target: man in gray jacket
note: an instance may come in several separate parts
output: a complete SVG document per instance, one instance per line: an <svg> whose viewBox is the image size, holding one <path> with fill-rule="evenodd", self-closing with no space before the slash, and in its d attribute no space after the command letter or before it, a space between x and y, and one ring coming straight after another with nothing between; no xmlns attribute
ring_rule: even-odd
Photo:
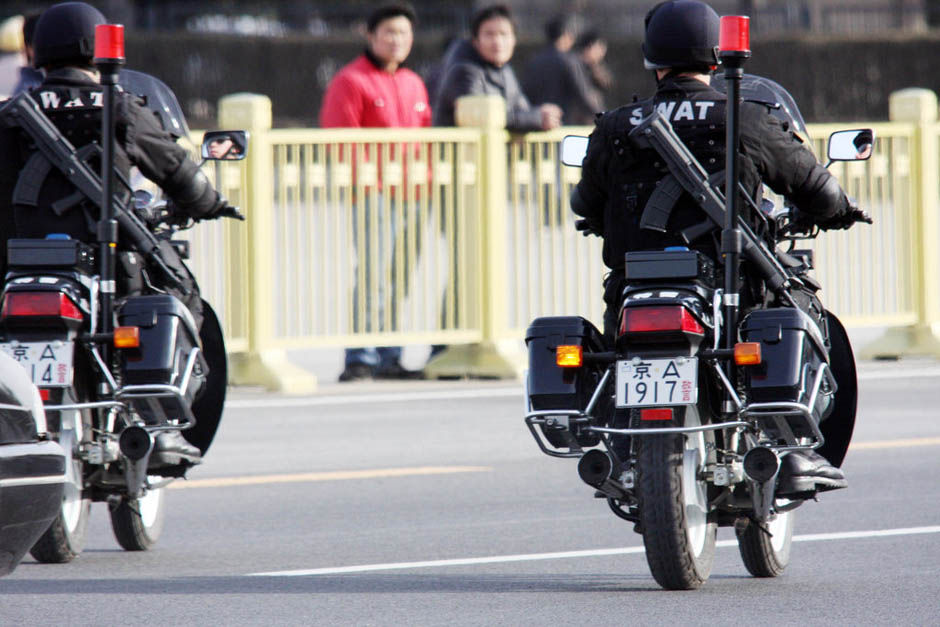
<svg viewBox="0 0 940 627"><path fill-rule="evenodd" d="M495 5L480 10L474 17L471 24L472 39L458 43L446 64L443 82L433 108L433 126L455 126L454 109L457 98L467 95L484 94L494 94L502 96L506 100L507 112L507 129L514 131L548 130L560 126L562 111L557 105L549 103L533 108L524 94L514 72L509 64L516 43L514 26L509 8L503 5Z"/></svg>

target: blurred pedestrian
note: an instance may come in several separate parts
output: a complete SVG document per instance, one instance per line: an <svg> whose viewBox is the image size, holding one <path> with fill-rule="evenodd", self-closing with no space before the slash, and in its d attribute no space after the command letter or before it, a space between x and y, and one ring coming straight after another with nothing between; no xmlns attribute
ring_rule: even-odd
<svg viewBox="0 0 940 627"><path fill-rule="evenodd" d="M418 127L430 125L431 113L426 89L419 76L402 65L412 49L416 17L411 7L405 4L388 4L375 9L367 20L366 29L367 47L363 54L341 69L328 85L320 115L320 127ZM384 291L395 287L386 283L389 255L381 247L384 237L374 237L374 228L380 235L391 220L389 208L383 204L392 200L378 195L378 206L374 212L369 205L371 195L356 200L353 209L353 223L364 228L364 240L358 241L360 228L353 228L353 241L360 264L365 264L366 285L358 285L359 272L354 273L354 303L360 303L361 291L365 292L366 320L360 324L358 317L360 307L354 305L354 327L356 331L371 331L372 306L376 307L379 327L383 326L389 312L384 311ZM340 382L368 378L416 378L422 373L407 370L400 364L402 347L347 348ZM368 243L377 240L381 250L369 250ZM371 294L370 285L377 285L377 294ZM367 261L377 256L377 264ZM362 212L362 225L358 217L358 212ZM377 216L376 224L372 224L372 216ZM394 297L391 301L393 308L396 304Z"/></svg>
<svg viewBox="0 0 940 627"><path fill-rule="evenodd" d="M20 78L20 69L25 63L23 32L24 19L23 15L15 15L0 22L0 99L4 99L13 95L14 89Z"/></svg>
<svg viewBox="0 0 940 627"><path fill-rule="evenodd" d="M572 51L576 40L576 31L574 18L570 15L558 15L545 24L547 44L528 64L523 75L523 87L531 102L536 106L545 103L554 103L561 107L563 114L563 124L573 124L575 118L580 120L588 116L591 121L594 114L600 111L599 93L591 87L584 67Z"/></svg>
<svg viewBox="0 0 940 627"><path fill-rule="evenodd" d="M21 92L39 86L42 82L44 77L43 72L34 66L33 36L36 24L39 20L40 14L37 13L25 16L22 29L24 44L24 52L26 59L26 63L19 69L19 79L14 89L13 94L15 95Z"/></svg>
<svg viewBox="0 0 940 627"><path fill-rule="evenodd" d="M613 77L605 62L607 51L607 42L596 30L588 30L579 37L574 50L586 76L589 82L589 88L595 92L596 104L598 108L597 112L605 111L605 97L612 87ZM572 112L571 124L594 124L595 112Z"/></svg>
<svg viewBox="0 0 940 627"><path fill-rule="evenodd" d="M499 95L506 100L507 112L507 129L515 131L547 130L559 126L561 121L561 109L556 104L546 103L534 108L527 99L509 62L513 54L516 42L515 29L510 10L506 5L494 5L483 8L474 15L471 24L471 39L462 41L455 47L435 104L434 126L455 126L455 103L458 98L466 95L489 94Z"/></svg>

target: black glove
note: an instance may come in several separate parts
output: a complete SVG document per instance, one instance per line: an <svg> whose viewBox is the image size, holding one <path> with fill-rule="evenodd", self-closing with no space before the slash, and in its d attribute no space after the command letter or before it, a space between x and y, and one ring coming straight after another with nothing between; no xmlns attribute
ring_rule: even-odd
<svg viewBox="0 0 940 627"><path fill-rule="evenodd" d="M861 222L872 224L874 220L865 212L851 204L846 211L832 219L819 222L819 227L825 230L848 229L856 223Z"/></svg>
<svg viewBox="0 0 940 627"><path fill-rule="evenodd" d="M586 218L575 220L575 226L577 230L582 232L585 237L592 235L601 236L601 227L590 220Z"/></svg>
<svg viewBox="0 0 940 627"><path fill-rule="evenodd" d="M246 219L244 214L241 213L237 207L228 205L226 201L222 207L214 212L210 217L214 219L222 218L224 217L236 219L242 221Z"/></svg>

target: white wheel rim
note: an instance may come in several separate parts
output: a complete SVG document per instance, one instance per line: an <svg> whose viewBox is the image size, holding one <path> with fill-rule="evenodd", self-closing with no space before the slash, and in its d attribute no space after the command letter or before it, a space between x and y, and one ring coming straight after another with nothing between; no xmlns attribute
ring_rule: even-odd
<svg viewBox="0 0 940 627"><path fill-rule="evenodd" d="M704 470L706 454L704 437L702 433L687 434L683 455L682 482L683 499L686 518L687 535L695 557L700 556L704 550L707 537L707 516L708 502L705 482L699 479L700 473ZM685 426L698 426L700 422L694 408L690 407L686 409L686 417Z"/></svg>
<svg viewBox="0 0 940 627"><path fill-rule="evenodd" d="M78 456L78 448L83 435L83 430L80 412L67 412L72 416L70 425L63 414L60 430L59 442L65 452L66 460L66 482L64 487L62 508L61 510L64 524L68 533L72 534L77 528L82 516L82 509L84 505L82 497L83 482L82 475L82 463Z"/></svg>
<svg viewBox="0 0 940 627"><path fill-rule="evenodd" d="M155 524L161 508L164 488L149 490L144 496L137 500L137 510L140 516L141 522L145 528L149 529Z"/></svg>
<svg viewBox="0 0 940 627"><path fill-rule="evenodd" d="M774 552L778 554L783 551L789 539L789 534L788 532L792 511L789 511L777 514L775 518L767 524L767 530L771 535L771 545Z"/></svg>

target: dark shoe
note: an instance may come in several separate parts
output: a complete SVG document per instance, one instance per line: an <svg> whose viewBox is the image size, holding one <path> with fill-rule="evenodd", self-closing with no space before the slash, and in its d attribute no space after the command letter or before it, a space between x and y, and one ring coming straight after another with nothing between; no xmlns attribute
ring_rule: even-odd
<svg viewBox="0 0 940 627"><path fill-rule="evenodd" d="M201 463L202 458L201 451L187 441L179 431L160 432L155 438L153 450L149 459L148 468L153 469L184 464L195 465Z"/></svg>
<svg viewBox="0 0 940 627"><path fill-rule="evenodd" d="M823 457L814 451L794 451L782 457L776 496L786 498L811 498L815 493L848 487L844 473L839 469L833 466Z"/></svg>
<svg viewBox="0 0 940 627"><path fill-rule="evenodd" d="M341 382L347 382L365 379L371 379L374 375L373 368L365 364L351 364L346 366L344 370L339 376L338 381Z"/></svg>
<svg viewBox="0 0 940 627"><path fill-rule="evenodd" d="M424 379L424 374L423 370L408 370L398 363L388 365L375 370L375 379L388 379L411 380Z"/></svg>

